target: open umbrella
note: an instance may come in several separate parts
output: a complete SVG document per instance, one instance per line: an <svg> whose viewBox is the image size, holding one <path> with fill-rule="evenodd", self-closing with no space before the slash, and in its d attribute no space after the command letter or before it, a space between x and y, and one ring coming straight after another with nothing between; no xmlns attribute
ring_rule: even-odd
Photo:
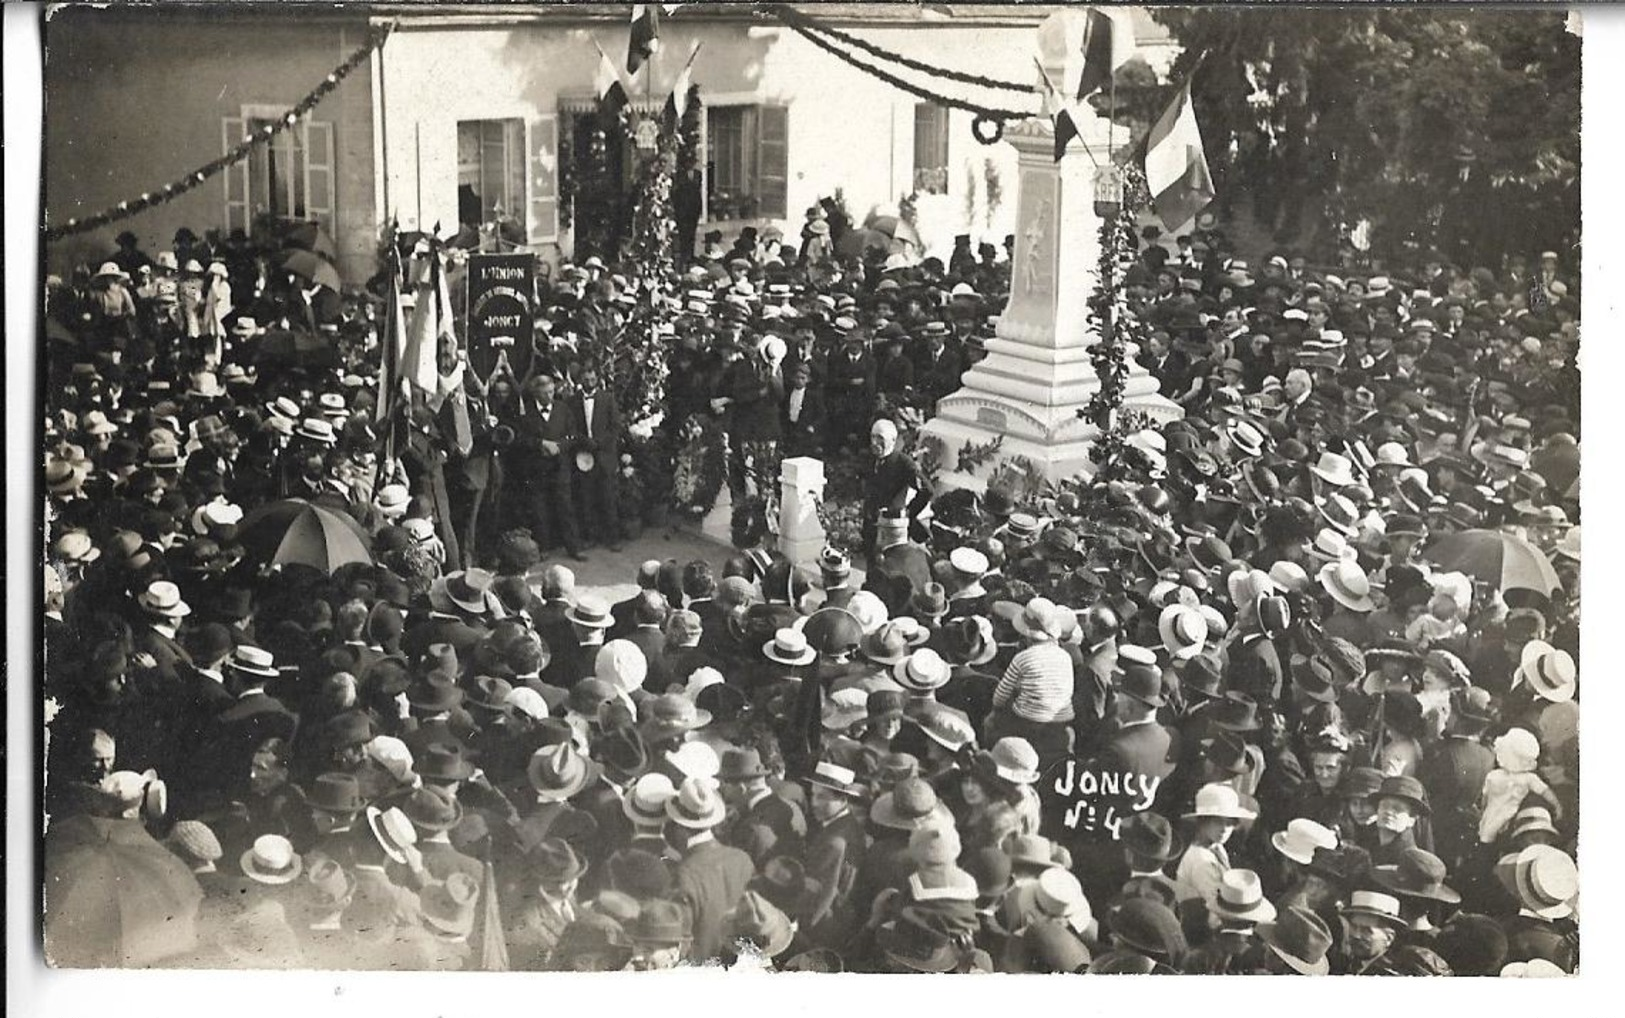
<svg viewBox="0 0 1625 1018"><path fill-rule="evenodd" d="M835 245L837 254L844 257L861 257L870 249L890 252L892 241L891 236L866 228L856 228L846 232Z"/></svg>
<svg viewBox="0 0 1625 1018"><path fill-rule="evenodd" d="M143 967L195 948L197 941L196 919L203 892L187 865L152 838L139 821L76 816L53 826L47 839L44 861L44 942L46 957L52 964L64 967Z"/></svg>
<svg viewBox="0 0 1625 1018"><path fill-rule="evenodd" d="M337 292L343 287L335 267L322 256L311 251L297 248L289 248L282 253L281 260L282 268L311 282L327 286Z"/></svg>
<svg viewBox="0 0 1625 1018"><path fill-rule="evenodd" d="M293 224L283 236L283 244L285 248L295 248L316 253L330 262L336 259L336 246L333 240L317 223L306 221Z"/></svg>
<svg viewBox="0 0 1625 1018"><path fill-rule="evenodd" d="M262 564L303 564L328 574L348 563L372 563L367 534L354 519L340 511L299 499L285 499L261 507L249 513L239 526L238 540L248 554Z"/></svg>
<svg viewBox="0 0 1625 1018"><path fill-rule="evenodd" d="M864 229L874 232L886 237L892 244L891 250L895 251L904 245L910 245L916 250L922 249L923 245L916 229L905 220L893 215L872 215L864 222Z"/></svg>
<svg viewBox="0 0 1625 1018"><path fill-rule="evenodd" d="M1474 529L1444 536L1431 544L1425 552L1426 559L1445 570L1465 573L1493 586L1500 591L1519 589L1535 591L1547 597L1562 586L1547 556L1527 540L1505 532L1485 529Z"/></svg>

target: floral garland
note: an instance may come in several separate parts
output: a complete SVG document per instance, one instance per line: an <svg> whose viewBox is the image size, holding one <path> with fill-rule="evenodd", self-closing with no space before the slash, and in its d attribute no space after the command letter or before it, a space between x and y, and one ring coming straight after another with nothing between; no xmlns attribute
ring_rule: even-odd
<svg viewBox="0 0 1625 1018"><path fill-rule="evenodd" d="M69 218L60 226L46 228L44 235L48 242L109 225L171 201L248 158L256 146L291 128L337 88L340 83L385 42L395 27L395 22L375 27L366 42L329 74L303 99L261 130L247 136L229 152L155 191L150 191L86 218Z"/></svg>
<svg viewBox="0 0 1625 1018"><path fill-rule="evenodd" d="M984 121L997 122L1002 132L1002 122L1010 120L1024 120L1037 114L1033 112L987 106L934 92L927 88L909 82L836 46L830 41L818 35L809 27L791 20L786 22L788 26L810 42L846 63L884 82L924 100L975 114Z"/></svg>
<svg viewBox="0 0 1625 1018"><path fill-rule="evenodd" d="M788 5L778 5L769 9L770 13L792 28L800 26L818 31L836 40L907 68L945 79L992 89L1034 94L1038 90L1032 85L992 78L928 64L889 50L832 27Z"/></svg>
<svg viewBox="0 0 1625 1018"><path fill-rule="evenodd" d="M1144 426L1143 415L1122 410L1128 373L1127 345L1143 343L1145 327L1127 301L1120 283L1137 254L1136 214L1149 198L1142 169L1132 162L1124 168L1123 195L1116 216L1102 220L1099 228L1100 250L1097 278L1088 303L1088 320L1098 339L1088 348L1091 364L1101 385L1079 414L1100 432L1089 452L1102 480L1115 479L1122 471L1127 436Z"/></svg>

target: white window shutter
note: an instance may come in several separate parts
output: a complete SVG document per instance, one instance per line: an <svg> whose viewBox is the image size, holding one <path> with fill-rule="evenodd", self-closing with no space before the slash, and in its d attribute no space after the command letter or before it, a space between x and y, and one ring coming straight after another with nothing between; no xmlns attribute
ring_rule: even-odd
<svg viewBox="0 0 1625 1018"><path fill-rule="evenodd" d="M783 106L762 106L757 108L756 193L759 199L758 216L770 218L780 218L787 215L787 142L788 108Z"/></svg>
<svg viewBox="0 0 1625 1018"><path fill-rule="evenodd" d="M304 151L305 155L305 201L304 218L318 222L330 237L334 232L334 157L333 128L331 122L306 121L302 126L305 133Z"/></svg>
<svg viewBox="0 0 1625 1018"><path fill-rule="evenodd" d="M558 236L558 210L559 190L558 167L558 118L556 114L544 114L529 120L526 150L528 156L527 189L527 241L530 246L556 241Z"/></svg>
<svg viewBox="0 0 1625 1018"><path fill-rule="evenodd" d="M223 173L225 212L224 219L228 233L233 229L241 228L246 233L250 231L251 221L248 167L250 160L246 158L227 168ZM222 121L222 155L230 153L241 143L246 132L246 123L243 118L225 117Z"/></svg>

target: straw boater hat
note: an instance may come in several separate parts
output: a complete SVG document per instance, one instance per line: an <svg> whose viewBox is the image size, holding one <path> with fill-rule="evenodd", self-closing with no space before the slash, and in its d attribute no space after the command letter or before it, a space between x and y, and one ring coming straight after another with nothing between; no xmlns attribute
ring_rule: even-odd
<svg viewBox="0 0 1625 1018"><path fill-rule="evenodd" d="M1338 847L1338 839L1335 831L1311 819L1296 818L1289 821L1286 829L1275 833L1271 836L1271 842L1275 849L1288 859L1303 865L1311 864L1317 849L1331 851Z"/></svg>
<svg viewBox="0 0 1625 1018"><path fill-rule="evenodd" d="M1230 785L1221 783L1211 783L1201 787L1196 794L1193 811L1184 814L1186 819L1221 818L1236 820L1252 820L1257 818L1257 813L1242 805L1238 791Z"/></svg>
<svg viewBox="0 0 1625 1018"><path fill-rule="evenodd" d="M602 599L591 595L584 595L564 613L571 623L588 628L607 629L613 626L614 621L608 606Z"/></svg>
<svg viewBox="0 0 1625 1018"><path fill-rule="evenodd" d="M1354 561L1345 561L1329 563L1320 570L1318 577L1321 586L1337 603L1354 612L1372 612L1376 606L1370 595L1371 591L1370 582L1364 570Z"/></svg>
<svg viewBox="0 0 1625 1018"><path fill-rule="evenodd" d="M930 692L946 685L951 675L951 669L936 651L928 648L921 648L908 655L904 660L895 663L892 667L893 678L906 690L918 693Z"/></svg>
<svg viewBox="0 0 1625 1018"><path fill-rule="evenodd" d="M669 777L662 772L650 772L639 777L627 791L622 804L623 813L635 825L647 827L658 827L666 820L665 803L677 794L677 789Z"/></svg>
<svg viewBox="0 0 1625 1018"><path fill-rule="evenodd" d="M1526 684L1539 698L1555 703L1564 703L1573 699L1577 686L1577 667L1571 655L1542 640L1530 640L1523 648L1519 665L1514 674L1512 687Z"/></svg>
<svg viewBox="0 0 1625 1018"><path fill-rule="evenodd" d="M817 652L810 644L803 630L792 628L781 628L776 631L773 639L763 645L762 652L770 660L788 666L797 667L809 664L817 657Z"/></svg>
<svg viewBox="0 0 1625 1018"><path fill-rule="evenodd" d="M691 777L685 779L675 795L665 801L664 808L667 818L674 824L692 830L708 830L717 826L726 818L726 805L713 786L701 779Z"/></svg>
<svg viewBox="0 0 1625 1018"><path fill-rule="evenodd" d="M268 834L256 838L251 847L240 855L240 867L243 874L257 883L279 885L290 883L303 872L303 862L288 839L280 835Z"/></svg>
<svg viewBox="0 0 1625 1018"><path fill-rule="evenodd" d="M181 597L179 589L174 583L166 580L155 580L137 598L138 604L145 610L153 614L176 620L183 618L191 613L191 608Z"/></svg>

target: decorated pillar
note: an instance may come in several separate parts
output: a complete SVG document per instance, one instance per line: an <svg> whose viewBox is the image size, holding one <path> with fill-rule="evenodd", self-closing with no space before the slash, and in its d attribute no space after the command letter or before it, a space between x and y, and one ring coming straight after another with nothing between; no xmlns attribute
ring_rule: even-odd
<svg viewBox="0 0 1625 1018"><path fill-rule="evenodd" d="M1100 385L1089 359L1088 345L1099 340L1088 323L1088 299L1099 279L1101 217L1094 210L1096 174L1110 163L1110 124L1082 103L1074 117L1079 134L1060 161L1054 160L1054 124L1047 116L1007 124L1005 136L1018 151L1016 222L1010 295L984 359L965 374L961 388L938 402L937 416L925 426L925 433L942 442L945 467L954 467L961 446L1003 436L1000 457L1024 456L1052 480L1093 471L1088 451L1098 431L1079 415ZM1054 13L1043 22L1038 33L1042 89L1045 78L1061 89L1075 88L1082 71L1086 8ZM1155 422L1170 421L1183 413L1176 405L1157 394L1158 384L1134 359L1131 345L1123 407L1147 414ZM945 471L940 478L947 487L983 487L988 467L977 476Z"/></svg>

